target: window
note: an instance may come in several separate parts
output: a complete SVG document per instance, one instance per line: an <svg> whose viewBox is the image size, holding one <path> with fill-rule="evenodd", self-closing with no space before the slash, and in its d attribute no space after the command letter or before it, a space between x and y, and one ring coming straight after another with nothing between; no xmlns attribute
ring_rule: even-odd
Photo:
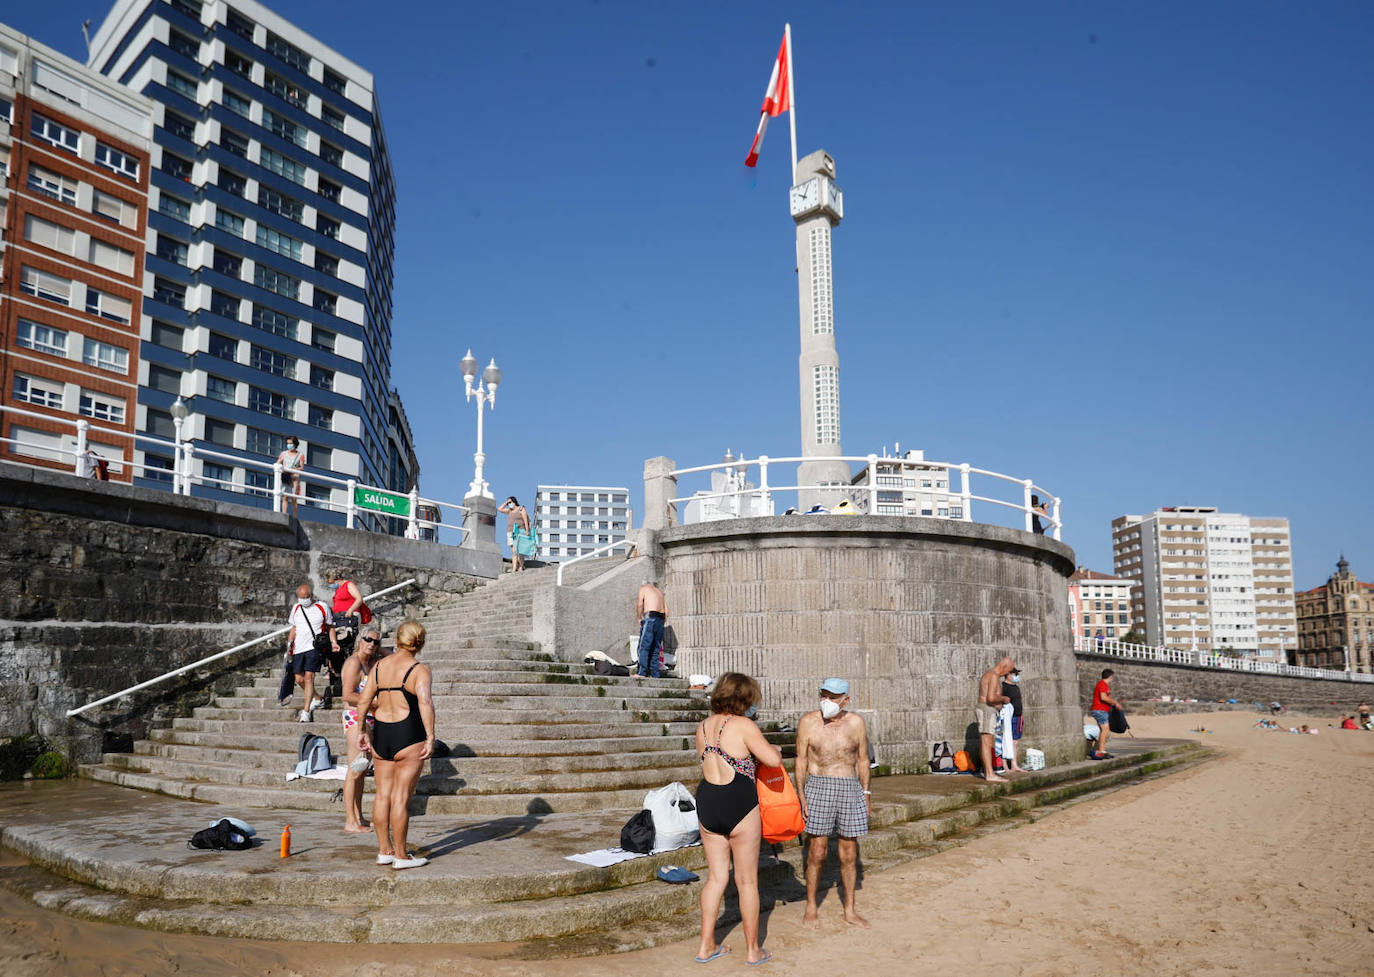
<svg viewBox="0 0 1374 977"><path fill-rule="evenodd" d="M319 389L330 391L334 390L334 371L313 364L310 369L310 385Z"/></svg>
<svg viewBox="0 0 1374 977"><path fill-rule="evenodd" d="M213 264L214 270L223 275L236 279L240 279L242 270L242 258L238 256L217 248L214 255Z"/></svg>
<svg viewBox="0 0 1374 977"><path fill-rule="evenodd" d="M270 473L245 469L244 481L248 494L267 497L271 494L272 477ZM270 452L265 449L260 453L267 454L279 454L279 452ZM249 428L250 432L254 429Z"/></svg>
<svg viewBox="0 0 1374 977"><path fill-rule="evenodd" d="M307 146L307 134L304 128L264 107L262 119L262 125L275 134L302 147Z"/></svg>
<svg viewBox="0 0 1374 977"><path fill-rule="evenodd" d="M322 235L328 238L337 240L341 226L339 221L317 214L316 223L316 230Z"/></svg>
<svg viewBox="0 0 1374 977"><path fill-rule="evenodd" d="M151 330L151 343L172 349L179 350L183 349L184 329L159 321L153 320Z"/></svg>
<svg viewBox="0 0 1374 977"><path fill-rule="evenodd" d="M68 340L68 333L61 329L23 319L18 319L16 341L18 345L35 351L63 357L67 356Z"/></svg>
<svg viewBox="0 0 1374 977"><path fill-rule="evenodd" d="M278 36L269 32L264 46L266 50L287 64L308 75L310 58L305 52Z"/></svg>
<svg viewBox="0 0 1374 977"><path fill-rule="evenodd" d="M79 153L81 135L78 131L62 125L37 113L32 114L31 131L32 135L41 140L55 146L67 149L74 153Z"/></svg>
<svg viewBox="0 0 1374 977"><path fill-rule="evenodd" d="M286 156L263 146L260 152L259 163L265 168L298 184L304 185L306 177L306 167Z"/></svg>
<svg viewBox="0 0 1374 977"><path fill-rule="evenodd" d="M209 334L207 351L210 356L234 362L237 356L237 341L229 337L213 333Z"/></svg>
<svg viewBox="0 0 1374 977"><path fill-rule="evenodd" d="M332 315L337 314L337 297L316 287L313 295L312 304L314 308L324 313Z"/></svg>
<svg viewBox="0 0 1374 977"><path fill-rule="evenodd" d="M190 17L196 20L200 19L202 12L200 0L170 0L170 5Z"/></svg>
<svg viewBox="0 0 1374 977"><path fill-rule="evenodd" d="M276 213L293 221L300 222L303 215L303 205L298 201L269 187L259 186L258 204L270 212Z"/></svg>
<svg viewBox="0 0 1374 977"><path fill-rule="evenodd" d="M33 405L47 407L59 410L63 410L64 393L61 385L53 381L46 381L16 373L14 377L13 394L15 400Z"/></svg>
<svg viewBox="0 0 1374 977"><path fill-rule="evenodd" d="M330 331L317 327L312 330L311 344L312 348L332 353L335 351L337 335Z"/></svg>
<svg viewBox="0 0 1374 977"><path fill-rule="evenodd" d="M331 448L316 445L312 443L307 447L307 464L318 469L333 470L332 452Z"/></svg>
<svg viewBox="0 0 1374 977"><path fill-rule="evenodd" d="M108 371L121 374L128 374L128 350L114 345L87 338L83 342L83 363Z"/></svg>
<svg viewBox="0 0 1374 977"><path fill-rule="evenodd" d="M251 78L253 65L252 60L237 52L226 49L224 61L226 67L231 71L245 78Z"/></svg>
<svg viewBox="0 0 1374 977"><path fill-rule="evenodd" d="M93 190L92 209L93 214L115 224L131 227L135 225L137 217L137 205L126 202L120 198L103 192L99 190Z"/></svg>
<svg viewBox="0 0 1374 977"><path fill-rule="evenodd" d="M246 159L249 147L249 140L240 134L227 129L222 129L219 140L220 146L232 153Z"/></svg>
<svg viewBox="0 0 1374 977"><path fill-rule="evenodd" d="M167 456L144 452L144 469L141 476L149 481L162 482L172 482L173 460ZM154 420L150 411L148 432L168 438L175 436L172 431L154 431L151 425ZM170 425L170 416L163 412L156 412L162 417L167 417Z"/></svg>
<svg viewBox="0 0 1374 977"><path fill-rule="evenodd" d="M184 75L169 68L166 73L166 87L181 94L194 101L198 96L198 87L196 82Z"/></svg>
<svg viewBox="0 0 1374 977"><path fill-rule="evenodd" d="M325 123L343 132L345 125L345 115L338 111L327 105L322 105L321 110L321 118Z"/></svg>
<svg viewBox="0 0 1374 977"><path fill-rule="evenodd" d="M185 287L160 276L156 276L154 280L153 299L180 308L184 307L186 292Z"/></svg>
<svg viewBox="0 0 1374 977"><path fill-rule="evenodd" d="M158 257L184 266L188 264L188 245L160 233L158 233L156 253ZM93 249L96 243L92 241Z"/></svg>
<svg viewBox="0 0 1374 977"><path fill-rule="evenodd" d="M285 273L259 263L255 265L254 274L255 285L294 300L298 298L301 283L299 279Z"/></svg>
<svg viewBox="0 0 1374 977"><path fill-rule="evenodd" d="M331 165L341 167L343 160L343 154L342 150L328 143L321 141L319 155L323 161Z"/></svg>
<svg viewBox="0 0 1374 977"><path fill-rule="evenodd" d="M169 438L175 437L175 426L170 414L165 411L149 408L146 413L146 423L145 428L146 432L160 437ZM170 471L171 465L169 459L165 466Z"/></svg>
<svg viewBox="0 0 1374 977"><path fill-rule="evenodd" d="M232 447L234 442L235 424L227 421L211 418L205 418L205 439L223 446Z"/></svg>
<svg viewBox="0 0 1374 977"><path fill-rule="evenodd" d="M251 452L274 456L278 455L284 448L284 436L252 427L247 427L246 449ZM267 473L259 473L264 475L270 484L271 475Z"/></svg>
<svg viewBox="0 0 1374 977"><path fill-rule="evenodd" d="M264 87L278 97L299 108L306 108L307 100L301 92L299 87L268 71L264 78Z"/></svg>
<svg viewBox="0 0 1374 977"><path fill-rule="evenodd" d="M256 232L256 239L258 245L276 253L298 261L302 259L303 243L287 235L259 223Z"/></svg>
<svg viewBox="0 0 1374 977"><path fill-rule="evenodd" d="M164 110L163 128L172 135L187 140L194 140L195 134L195 124L189 119L169 110Z"/></svg>
<svg viewBox="0 0 1374 977"><path fill-rule="evenodd" d="M126 276L133 276L135 258L134 253L95 238L90 238L88 261L102 268ZM185 247L183 244L181 257L178 263L185 264ZM163 254L159 246L159 255Z"/></svg>
<svg viewBox="0 0 1374 977"><path fill-rule="evenodd" d="M232 9L227 12L226 25L229 30L250 41L254 38L255 25L253 21Z"/></svg>
<svg viewBox="0 0 1374 977"><path fill-rule="evenodd" d="M308 417L308 422L310 426L326 430L332 430L333 410L317 406L313 404L309 406Z"/></svg>
<svg viewBox="0 0 1374 977"><path fill-rule="evenodd" d="M250 386L249 391L248 405L250 409L284 419L289 417L288 410L288 400L285 395L266 390L255 386Z"/></svg>
<svg viewBox="0 0 1374 977"><path fill-rule="evenodd" d="M251 101L231 90L226 88L223 92L222 101L225 107L245 118L249 118L251 110Z"/></svg>
<svg viewBox="0 0 1374 977"><path fill-rule="evenodd" d="M339 259L317 249L315 255L314 264L316 269L326 275L333 277L337 277L339 269Z"/></svg>
<svg viewBox="0 0 1374 977"><path fill-rule="evenodd" d="M76 205L77 186L76 181L31 163L28 168L28 188L53 199L69 205Z"/></svg>
<svg viewBox="0 0 1374 977"><path fill-rule="evenodd" d="M337 94L344 95L346 92L346 79L342 76L328 68L323 68L323 84L325 88Z"/></svg>
<svg viewBox="0 0 1374 977"><path fill-rule="evenodd" d="M278 376L294 379L296 374L296 359L285 354L256 345L252 345L250 363L253 368Z"/></svg>
<svg viewBox="0 0 1374 977"><path fill-rule="evenodd" d="M162 154L161 171L177 179L189 181L192 174L192 164L187 160L168 152L164 149Z"/></svg>
<svg viewBox="0 0 1374 977"><path fill-rule="evenodd" d="M190 216L190 204L186 201L171 195L163 191L159 191L159 212L165 215L189 224Z"/></svg>
<svg viewBox="0 0 1374 977"><path fill-rule="evenodd" d="M139 173L139 167L138 160L133 156L101 142L97 142L95 157L96 164L112 170L119 175L137 180Z"/></svg>
<svg viewBox="0 0 1374 977"><path fill-rule="evenodd" d="M224 488L230 488L232 485L234 468L209 461L203 461L202 466L202 477L205 482L215 487Z"/></svg>
<svg viewBox="0 0 1374 977"><path fill-rule="evenodd" d="M341 193L341 185L322 178L318 182L318 193L326 199L332 202L339 202Z"/></svg>
<svg viewBox="0 0 1374 977"><path fill-rule="evenodd" d="M173 51L193 60L198 60L199 54L199 43L180 31L174 29L170 31L168 45Z"/></svg>
<svg viewBox="0 0 1374 977"><path fill-rule="evenodd" d="M22 267L20 287L23 293L70 306L71 294L72 282L67 279L28 267Z"/></svg>
<svg viewBox="0 0 1374 977"><path fill-rule="evenodd" d="M87 312L115 322L128 325L131 321L132 309L132 302L128 299L115 296L87 286L85 308Z"/></svg>
<svg viewBox="0 0 1374 977"><path fill-rule="evenodd" d="M147 386L155 390L176 395L180 394L181 375L178 371L154 364L149 365Z"/></svg>
<svg viewBox="0 0 1374 977"><path fill-rule="evenodd" d="M241 238L244 231L244 218L221 208L217 208L216 217L216 227L226 231Z"/></svg>
<svg viewBox="0 0 1374 977"><path fill-rule="evenodd" d="M38 245L70 255L74 253L75 245L75 231L28 214L25 219L25 239Z"/></svg>
<svg viewBox="0 0 1374 977"><path fill-rule="evenodd" d="M271 333L293 340L297 339L297 320L278 311L254 303L253 308L253 324L257 327Z"/></svg>
<svg viewBox="0 0 1374 977"><path fill-rule="evenodd" d="M211 299L211 311L215 314L231 319L238 320L241 300L218 290L212 290Z"/></svg>
<svg viewBox="0 0 1374 977"><path fill-rule="evenodd" d="M218 173L217 184L221 189L236 196L243 197L246 189L246 179L242 176L221 166Z"/></svg>
<svg viewBox="0 0 1374 977"><path fill-rule="evenodd" d="M78 413L83 416L118 424L124 423L125 417L125 404L123 400L95 392L83 390L80 395Z"/></svg>
<svg viewBox="0 0 1374 977"><path fill-rule="evenodd" d="M233 381L210 375L207 379L206 393L208 397L223 402L231 404L235 403L237 384Z"/></svg>

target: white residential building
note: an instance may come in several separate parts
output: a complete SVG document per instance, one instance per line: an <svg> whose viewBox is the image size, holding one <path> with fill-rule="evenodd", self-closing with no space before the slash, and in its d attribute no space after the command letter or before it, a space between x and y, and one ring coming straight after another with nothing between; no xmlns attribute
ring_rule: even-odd
<svg viewBox="0 0 1374 977"><path fill-rule="evenodd" d="M876 514L965 519L963 500L956 487L951 488L951 470L946 466L925 462L923 450L909 450L897 457L880 457L871 474L867 465L851 476L851 501L862 512L870 512L870 498L876 489Z"/></svg>
<svg viewBox="0 0 1374 977"><path fill-rule="evenodd" d="M583 555L608 544L625 540L630 523L629 490L625 487L555 485L539 485L532 517L539 534L538 558L542 561L557 562Z"/></svg>
<svg viewBox="0 0 1374 977"><path fill-rule="evenodd" d="M1135 581L1116 577L1079 567L1069 578L1069 600L1072 630L1076 636L1086 639L1097 637L1122 639L1130 632L1130 605Z"/></svg>

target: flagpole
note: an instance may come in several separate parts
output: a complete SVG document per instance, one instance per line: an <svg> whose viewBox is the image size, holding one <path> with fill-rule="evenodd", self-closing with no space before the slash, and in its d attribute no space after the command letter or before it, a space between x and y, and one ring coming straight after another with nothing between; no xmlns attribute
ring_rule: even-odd
<svg viewBox="0 0 1374 977"><path fill-rule="evenodd" d="M785 23L785 39L787 66L787 76L791 146L792 184L796 184L797 150L796 123L796 109L794 83L795 63L793 56L790 27L790 23Z"/></svg>

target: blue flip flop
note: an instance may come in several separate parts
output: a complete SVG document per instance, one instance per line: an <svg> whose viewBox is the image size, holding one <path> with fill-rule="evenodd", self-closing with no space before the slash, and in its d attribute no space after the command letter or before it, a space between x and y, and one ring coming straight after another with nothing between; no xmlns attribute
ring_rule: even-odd
<svg viewBox="0 0 1374 977"><path fill-rule="evenodd" d="M727 954L731 951L725 946L718 946L717 950L707 957L703 958L698 956L694 958L695 962L702 964L708 963L719 957Z"/></svg>
<svg viewBox="0 0 1374 977"><path fill-rule="evenodd" d="M767 963L772 959L772 955L770 951L766 951L763 957L756 961L746 961L746 964L752 966L760 966Z"/></svg>

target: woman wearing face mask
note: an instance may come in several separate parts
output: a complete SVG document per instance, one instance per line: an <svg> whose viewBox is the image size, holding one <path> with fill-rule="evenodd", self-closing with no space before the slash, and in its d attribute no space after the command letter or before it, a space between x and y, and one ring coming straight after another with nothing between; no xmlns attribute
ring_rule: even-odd
<svg viewBox="0 0 1374 977"><path fill-rule="evenodd" d="M698 726L695 745L703 767L696 798L703 847L708 861L708 879L701 892L701 938L696 961L703 964L731 951L715 941L716 921L733 862L734 875L747 950L746 963L758 966L772 957L759 946L759 896L757 874L762 827L755 780L757 760L767 766L779 766L782 761L780 750L767 742L752 718L761 694L756 680L740 673L727 673L716 680L710 699L712 715Z"/></svg>
<svg viewBox="0 0 1374 977"><path fill-rule="evenodd" d="M1009 698L1012 712L1009 723L1005 729L1001 740L1003 757L1007 763L1009 771L1016 772L1021 771L1017 759L1016 741L1021 739L1023 726L1022 713L1022 693L1019 687L1020 669L1014 669L1003 681L1001 687L1001 694Z"/></svg>
<svg viewBox="0 0 1374 977"><path fill-rule="evenodd" d="M359 721L357 706L367 685L376 661L382 657L379 630L373 626L367 626L363 630L354 653L345 662L342 669L342 696L347 706L341 715L347 743L349 764L344 783L343 792L346 820L345 831L352 833L368 832L372 828L363 820L362 809L363 789L368 763L367 755L360 750L360 739L365 727ZM373 722L372 715L365 716L366 727L370 732Z"/></svg>
<svg viewBox="0 0 1374 977"><path fill-rule="evenodd" d="M276 459L282 468L282 512L287 513L289 503L290 513L293 517L297 515L298 500L303 490L302 474L305 462L304 453L299 450L299 440L294 436L288 436L285 440L285 448Z"/></svg>

